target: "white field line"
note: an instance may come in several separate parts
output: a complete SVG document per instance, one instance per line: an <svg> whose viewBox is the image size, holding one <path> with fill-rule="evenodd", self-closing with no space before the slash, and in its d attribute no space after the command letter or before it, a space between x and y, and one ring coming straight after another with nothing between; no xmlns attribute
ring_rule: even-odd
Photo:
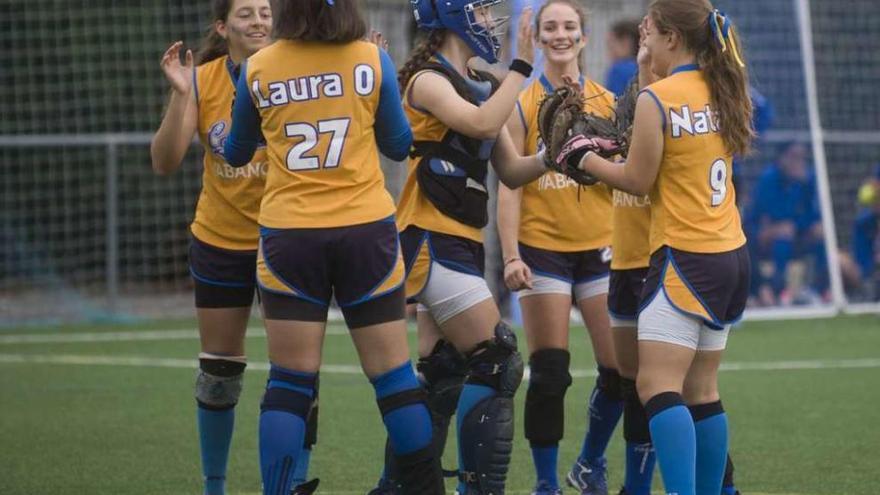
<svg viewBox="0 0 880 495"><path fill-rule="evenodd" d="M176 330L135 331L103 332L26 334L0 335L0 345L9 344L35 344L58 343L80 343L146 341L181 340L199 340L199 334L197 330L189 329L178 329ZM261 327L248 327L246 336L264 338L265 330ZM348 330L335 326L327 326L326 335L348 335Z"/></svg>
<svg viewBox="0 0 880 495"><path fill-rule="evenodd" d="M132 356L63 355L31 354L12 354L2 353L0 357L0 364L51 364L76 365L121 366L184 369L196 369L199 361L192 359L163 358ZM867 358L865 359L816 360L756 362L734 362L722 364L722 371L774 371L861 369L880 368L880 358ZM321 369L322 374L362 374L361 368L356 365L336 364L324 364ZM596 377L596 371L589 369L572 369L571 373L573 377L580 378ZM268 362L250 362L246 369L250 371L267 371L270 367ZM526 380L529 374L527 368Z"/></svg>

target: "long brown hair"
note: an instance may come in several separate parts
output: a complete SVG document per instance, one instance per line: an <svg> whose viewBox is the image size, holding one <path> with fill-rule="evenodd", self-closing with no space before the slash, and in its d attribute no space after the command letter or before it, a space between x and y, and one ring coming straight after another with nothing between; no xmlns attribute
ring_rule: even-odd
<svg viewBox="0 0 880 495"><path fill-rule="evenodd" d="M444 41L447 31L443 29L436 29L430 31L415 47L407 60L398 72L398 82L401 92L405 92L407 84L413 75L417 73L440 48Z"/></svg>
<svg viewBox="0 0 880 495"><path fill-rule="evenodd" d="M730 21L719 14L708 0L653 0L649 7L649 14L660 33L676 32L681 38L686 48L692 50L706 78L710 91L710 102L717 115L721 136L729 153L736 155L747 155L751 150L751 145L755 132L752 125L752 114L753 110L748 88L748 74L741 57L742 49ZM719 28L728 23L729 34L722 39L713 30L713 17Z"/></svg>
<svg viewBox="0 0 880 495"><path fill-rule="evenodd" d="M279 39L326 42L333 43L346 43L365 38L367 31L367 26L358 6L358 0L334 0L332 4L325 0L272 0L272 6L274 22L273 33L273 38Z"/></svg>
<svg viewBox="0 0 880 495"><path fill-rule="evenodd" d="M196 65L201 65L221 57L227 55L229 51L227 40L217 33L215 25L216 21L226 22L235 0L213 0L211 6L211 22L205 31L197 53L195 59Z"/></svg>
<svg viewBox="0 0 880 495"><path fill-rule="evenodd" d="M541 20L542 14L547 7L553 4L563 4L569 6L578 14L582 36L585 40L587 33L587 23L589 19L589 13L582 3L578 0L548 0L538 10L534 18L534 27L535 37L539 39L540 34ZM579 72L584 73L584 64L583 55L586 45L580 50L577 56Z"/></svg>

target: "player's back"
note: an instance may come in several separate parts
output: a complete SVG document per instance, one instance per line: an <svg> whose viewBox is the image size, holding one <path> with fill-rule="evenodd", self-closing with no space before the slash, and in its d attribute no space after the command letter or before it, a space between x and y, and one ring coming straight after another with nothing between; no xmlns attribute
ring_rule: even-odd
<svg viewBox="0 0 880 495"><path fill-rule="evenodd" d="M267 142L270 164L260 217L260 225L278 228L319 228L361 224L387 217L394 212L393 201L385 189L373 125L379 104L382 69L378 47L371 43L356 41L344 44L280 40L255 54L247 61L247 80L253 102L260 115L262 131Z"/></svg>
<svg viewBox="0 0 880 495"><path fill-rule="evenodd" d="M657 82L645 89L657 102L663 115L664 151L657 179L650 194L652 216L650 249L654 251L665 245L690 252L715 253L734 250L745 243L732 180L732 154L727 150L719 130L718 118L711 107L709 88L701 71L696 65L679 67L668 77Z"/></svg>

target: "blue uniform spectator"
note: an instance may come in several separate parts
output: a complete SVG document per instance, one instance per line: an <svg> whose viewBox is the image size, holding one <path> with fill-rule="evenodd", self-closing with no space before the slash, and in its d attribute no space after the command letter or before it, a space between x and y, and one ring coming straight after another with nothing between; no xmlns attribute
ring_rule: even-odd
<svg viewBox="0 0 880 495"><path fill-rule="evenodd" d="M753 290L765 304L797 302L805 302L816 293L825 295L829 285L827 261L816 182L808 162L808 148L802 143L792 142L783 146L776 161L768 165L759 178L753 192L751 205L746 211L745 224L749 234L755 272L753 276ZM812 291L796 291L788 286L787 273L791 261L796 259L803 261L812 266Z"/></svg>
<svg viewBox="0 0 880 495"><path fill-rule="evenodd" d="M606 44L610 65L606 75L606 88L613 92L618 97L622 95L632 78L636 75L638 68L636 59L639 48L639 19L623 19L613 23L607 35Z"/></svg>
<svg viewBox="0 0 880 495"><path fill-rule="evenodd" d="M865 297L875 300L880 297L880 163L875 168L874 176L864 183L859 190L859 202L860 208L854 221L851 244L851 254L858 268L858 284Z"/></svg>

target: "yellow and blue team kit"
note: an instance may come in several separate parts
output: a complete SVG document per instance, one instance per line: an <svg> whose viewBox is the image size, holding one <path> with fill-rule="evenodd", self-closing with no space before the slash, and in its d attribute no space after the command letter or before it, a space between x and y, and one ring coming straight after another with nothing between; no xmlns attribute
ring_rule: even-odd
<svg viewBox="0 0 880 495"><path fill-rule="evenodd" d="M651 215L649 242L652 254L642 304L644 308L661 289L678 310L702 319L710 327L719 329L740 317L745 307L748 289L749 261L732 179L732 157L719 132L718 117L712 108L709 88L702 72L696 64L677 67L670 76L643 89L657 105L663 117L664 151L657 178L649 194Z"/></svg>
<svg viewBox="0 0 880 495"><path fill-rule="evenodd" d="M198 111L197 132L204 149L202 186L191 228L193 238L190 250L190 269L196 285L196 307L229 307L248 306L252 303L255 284L256 253L259 234L257 219L266 177L267 159L264 147L259 147L245 167L235 168L227 163L222 149L231 127L231 112L237 68L228 56L223 56L196 67L193 73L193 88Z"/></svg>
<svg viewBox="0 0 880 495"><path fill-rule="evenodd" d="M482 228L487 220L485 177L489 157L494 146L494 139L481 140L468 137L454 131L427 111L414 104L411 97L412 84L424 73L431 71L448 78L460 95L478 106L490 96L492 88L491 82L466 79L457 73L443 56L436 53L426 68L412 76L404 93L403 107L412 128L416 146L408 162L408 174L398 204L398 227L407 270L406 295L412 301L422 292L428 282L432 263L436 262L451 270L482 277L484 269L484 257ZM457 204L459 208L446 208Z"/></svg>
<svg viewBox="0 0 880 495"><path fill-rule="evenodd" d="M612 202L611 191L604 183L583 188L566 176L549 170L538 179L522 187L521 214L518 235L520 255L535 274L563 280L573 285L607 277L612 233ZM545 74L534 81L521 93L516 105L516 110L525 131L524 155L532 155L545 148L538 131L537 116L541 100L555 90ZM614 94L595 82L582 77L580 81L585 102L584 111L610 118L614 112Z"/></svg>
<svg viewBox="0 0 880 495"><path fill-rule="evenodd" d="M288 309L278 308L274 317L323 320L333 294L347 318L362 304L396 292L403 284L404 268L396 234L393 200L385 188L378 152L398 160L406 156L413 138L401 107L394 66L387 54L372 43L357 41L342 45L325 43L279 40L246 60L237 87L238 94L250 96L235 102L233 130L224 147L228 161L234 165L245 163L263 136L267 144L269 168L259 216L261 237L257 276L262 292L286 298ZM361 314L357 325L365 324Z"/></svg>
<svg viewBox="0 0 880 495"><path fill-rule="evenodd" d="M642 292L650 263L649 235L650 231L650 200L648 196L637 196L615 189L613 193L612 232L612 257L609 283L608 304L609 314L619 321L625 320L633 322L637 319Z"/></svg>

